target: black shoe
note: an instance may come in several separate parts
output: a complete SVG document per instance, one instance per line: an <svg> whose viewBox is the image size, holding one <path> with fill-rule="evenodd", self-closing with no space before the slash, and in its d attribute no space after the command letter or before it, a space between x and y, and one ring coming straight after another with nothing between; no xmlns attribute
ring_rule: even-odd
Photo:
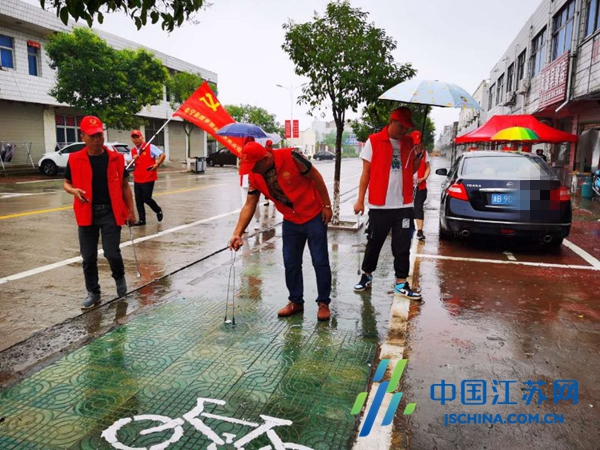
<svg viewBox="0 0 600 450"><path fill-rule="evenodd" d="M126 295L127 293L127 286L125 277L124 276L119 279L116 280L116 288L118 297L122 297Z"/></svg>
<svg viewBox="0 0 600 450"><path fill-rule="evenodd" d="M163 219L163 213L161 208L158 213L157 211L157 218L158 222L161 222Z"/></svg>
<svg viewBox="0 0 600 450"><path fill-rule="evenodd" d="M354 286L354 291L357 292L362 292L366 290L367 289L371 288L372 284L372 279L373 279L372 275L367 275L363 273L359 282L359 283Z"/></svg>
<svg viewBox="0 0 600 450"><path fill-rule="evenodd" d="M425 240L425 237L422 230L418 230L417 233L417 239L420 240Z"/></svg>
<svg viewBox="0 0 600 450"><path fill-rule="evenodd" d="M141 221L139 220L137 221L130 226L142 226L146 225L146 222L145 221Z"/></svg>

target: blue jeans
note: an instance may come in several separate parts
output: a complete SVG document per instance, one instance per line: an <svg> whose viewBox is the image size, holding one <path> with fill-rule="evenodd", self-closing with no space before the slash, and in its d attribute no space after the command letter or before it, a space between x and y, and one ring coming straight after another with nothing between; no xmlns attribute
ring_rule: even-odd
<svg viewBox="0 0 600 450"><path fill-rule="evenodd" d="M303 285L302 262L305 245L307 241L316 275L318 296L315 301L330 304L331 281L332 279L329 261L327 235L327 225L322 222L321 213L314 218L303 224L296 224L284 219L282 231L283 249L286 283L289 293L289 301L300 304L304 303L303 294Z"/></svg>

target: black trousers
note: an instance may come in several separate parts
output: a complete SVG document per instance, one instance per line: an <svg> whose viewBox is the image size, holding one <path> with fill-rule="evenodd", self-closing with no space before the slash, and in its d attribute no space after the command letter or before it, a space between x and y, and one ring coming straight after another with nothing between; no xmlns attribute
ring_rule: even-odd
<svg viewBox="0 0 600 450"><path fill-rule="evenodd" d="M424 204L427 198L427 188L422 190L417 190L414 199L414 219L424 220Z"/></svg>
<svg viewBox="0 0 600 450"><path fill-rule="evenodd" d="M376 268L381 250L386 239L390 231L392 232L392 240L391 245L394 258L394 268L396 278L407 278L409 273L410 265L411 225L413 217L413 208L400 208L396 209L369 209L369 222L366 230L367 236L367 243L362 268L363 272L368 273L374 272Z"/></svg>
<svg viewBox="0 0 600 450"><path fill-rule="evenodd" d="M112 209L109 205L95 205L93 208L93 222L91 226L80 226L78 230L81 255L83 259L83 266L86 288L88 292L100 293L100 288L98 280L98 268L97 264L99 235L102 234L102 247L104 251L104 255L108 261L111 268L112 276L115 280L122 278L125 274L123 261L120 249L121 227L117 226Z"/></svg>
<svg viewBox="0 0 600 450"><path fill-rule="evenodd" d="M152 198L155 181L146 183L134 183L134 191L137 211L139 220L145 222L146 216L145 208L144 204L147 204L157 214L161 209L158 205Z"/></svg>

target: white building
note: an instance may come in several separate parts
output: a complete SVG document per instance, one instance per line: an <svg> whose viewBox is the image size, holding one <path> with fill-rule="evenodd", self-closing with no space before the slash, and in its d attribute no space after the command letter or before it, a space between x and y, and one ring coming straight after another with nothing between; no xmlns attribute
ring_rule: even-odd
<svg viewBox="0 0 600 450"><path fill-rule="evenodd" d="M52 13L18 0L0 0L0 142L17 144L11 164L27 164L26 142L30 149L35 164L44 152L54 151L57 144L77 141L79 137L77 122L84 112L59 103L48 93L55 83L55 73L50 67L44 50L47 37L54 32L68 32L72 28L66 26ZM174 118L153 142L165 151L169 160L185 162L186 139L181 118ZM158 105L146 107L137 114L148 122L142 129L148 140L173 113L165 95L163 101ZM199 74L206 80L217 83L217 74L160 52L147 48L171 71L182 71ZM191 136L192 152L193 156L202 156L207 154L206 133L194 126ZM99 36L116 49L146 48L141 45L98 30L94 30ZM131 144L129 130L107 129L106 134L107 141Z"/></svg>
<svg viewBox="0 0 600 450"><path fill-rule="evenodd" d="M549 125L561 130L579 135L581 139L578 144L545 145L546 151L553 166L560 172L563 182L569 183L572 171L587 171L596 169L600 164L600 144L599 140L600 114L600 0L543 0L490 72L487 105L487 118L497 115L531 114Z"/></svg>

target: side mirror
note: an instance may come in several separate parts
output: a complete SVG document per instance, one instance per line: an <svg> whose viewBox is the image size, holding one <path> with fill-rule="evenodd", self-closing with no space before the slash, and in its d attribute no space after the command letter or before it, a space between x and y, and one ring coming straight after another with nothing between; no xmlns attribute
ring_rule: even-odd
<svg viewBox="0 0 600 450"><path fill-rule="evenodd" d="M445 168L440 168L442 169L438 169L434 172L438 175L447 176L448 174L448 170Z"/></svg>

